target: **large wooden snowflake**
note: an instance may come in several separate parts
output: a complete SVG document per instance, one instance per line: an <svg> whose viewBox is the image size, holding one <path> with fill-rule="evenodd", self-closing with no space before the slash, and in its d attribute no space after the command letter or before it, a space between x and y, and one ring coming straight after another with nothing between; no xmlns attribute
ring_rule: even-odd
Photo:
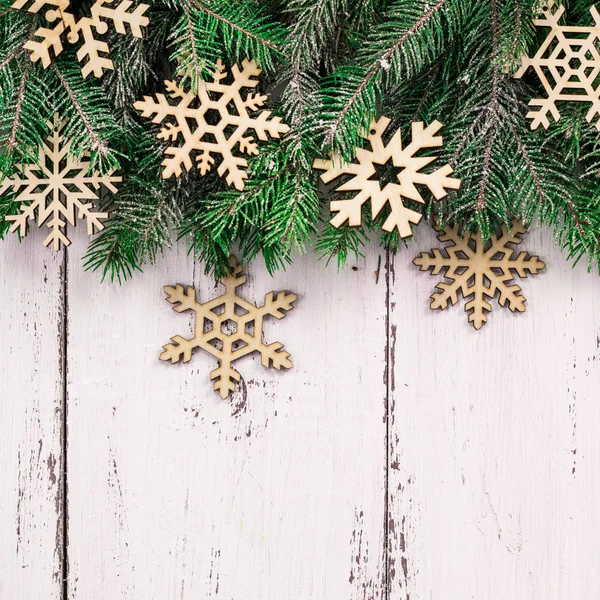
<svg viewBox="0 0 600 600"><path fill-rule="evenodd" d="M246 282L246 276L242 274L242 269L234 256L230 256L229 262L232 272L220 282L226 287L224 293L211 301L201 304L197 302L195 289L189 286L186 291L182 285L164 287L168 302L174 304L174 310L180 312L191 310L195 312L195 333L193 339L187 339L178 335L170 339L173 343L165 345L159 359L173 363L180 361L187 362L191 360L192 353L195 348L202 348L220 361L219 367L211 372L210 379L215 380L214 387L224 400L240 379L240 375L232 366L233 362L253 352L260 352L262 365L267 368L272 364L276 369L293 367L289 352L282 350L283 344L276 342L267 345L262 341L264 317L268 315L280 319L287 315L283 312L293 309L293 303L296 299L296 295L280 291L274 298L274 292L266 293L264 305L257 307L236 294L236 288Z"/></svg>
<svg viewBox="0 0 600 600"><path fill-rule="evenodd" d="M122 0L114 9L109 6L115 0L96 0L91 7L91 17L82 17L78 19L69 10L71 0L33 0L27 11L37 14L41 9L48 8L44 18L50 23L54 24L52 28L41 27L35 31L34 37L39 38L28 41L24 47L30 51L30 57L33 62L40 60L45 69L52 63L51 49L56 57L63 52L63 42L65 38L70 43L75 45L82 37L82 42L77 52L77 58L80 63L86 62L82 67L82 73L85 78L91 73L100 78L104 71L114 69L113 62L104 55L110 51L107 43L97 39L96 34L102 35L108 31L108 21L113 23L116 33L126 34L126 23L134 37L142 38L141 28L148 25L149 19L143 15L150 5L140 4L132 12L128 12L133 3L129 0ZM16 0L11 7L17 9L23 9L31 0Z"/></svg>
<svg viewBox="0 0 600 600"><path fill-rule="evenodd" d="M163 126L158 135L159 139L170 140L173 144L164 151L169 157L163 161L164 168L163 177L180 176L183 166L188 172L192 167L193 156L202 175L208 173L215 163L215 156L222 157L217 169L219 176L226 175L226 182L241 191L245 186L247 159L233 154L236 146L240 153L253 156L259 153L257 144L252 136L244 137L248 130L254 130L259 140L268 141L268 134L275 139L290 129L276 117L269 119L271 111L263 111L255 117L249 114L264 105L268 96L249 93L242 99L241 91L245 88L255 88L259 81L253 78L262 71L253 61L243 60L241 71L237 64L231 67L232 80L227 84L228 77L223 64L219 59L212 81L202 82L196 94L188 93L174 81L165 81L165 85L173 104L162 94L156 94L156 101L146 95L143 101L136 102L134 106L145 118L154 115L153 122L157 124L170 117L174 122ZM175 144L182 139L183 145Z"/></svg>
<svg viewBox="0 0 600 600"><path fill-rule="evenodd" d="M526 229L522 223L513 221L510 233L504 224L500 237L494 235L484 244L480 234L469 234L461 239L458 226L448 228L444 230L437 229L439 241L451 243L443 249L432 249L431 254L423 251L413 262L423 271L431 270L431 275L437 275L444 270L444 275L451 283L438 282L436 291L431 297L431 309L444 309L457 303L459 290L465 299L472 297L465 305L465 310L469 313L468 319L476 329L480 329L487 321L487 315L492 308L487 299L493 299L498 293L498 301L501 306L508 305L511 311L524 312L526 300L519 285L513 282L515 273L524 279L528 273L535 274L545 268L545 264L536 256L529 256L525 250L514 257L515 250L507 244L519 244Z"/></svg>
<svg viewBox="0 0 600 600"><path fill-rule="evenodd" d="M535 129L541 124L546 129L549 125L548 113L557 121L561 118L556 101L567 101L590 102L591 106L586 116L588 123L600 113L600 82L598 78L600 71L600 16L595 6L590 7L590 11L596 25L592 27L559 25L559 21L566 10L564 6L555 7L554 1L550 0L543 9L544 17L534 20L535 26L551 28L549 34L533 58L522 56L522 65L514 77L521 78L529 67L533 67L548 97L532 99L528 105L540 108L528 112L527 117L532 120L530 128ZM595 123L596 128L600 131L600 118Z"/></svg>
<svg viewBox="0 0 600 600"><path fill-rule="evenodd" d="M85 155L83 159L77 159L70 155L70 141L66 140L61 133L64 125L56 115L54 121L47 124L51 131L46 143L41 144L38 149L38 159L36 163L21 165L17 165L17 174L0 180L0 196L12 189L16 194L16 200L22 204L20 214L7 216L6 220L12 222L10 232L18 230L22 237L26 234L29 221L37 221L38 226L45 224L51 230L43 244L47 246L52 243L55 250L59 250L62 244L69 246L70 242L65 233L67 222L75 226L77 218L86 220L88 235L104 228L101 220L108 217L107 213L93 211L92 201L98 199L97 192L102 184L114 194L117 190L113 183L121 182L121 177L113 175L113 170L103 176L95 171L89 172L90 164Z"/></svg>
<svg viewBox="0 0 600 600"><path fill-rule="evenodd" d="M421 170L438 158L434 156L423 157L416 154L422 149L442 146L442 137L434 135L442 126L437 120L425 128L423 122L413 122L412 127L412 142L403 148L400 130L396 131L386 146L383 137L390 123L389 118L381 117L378 121L374 121L368 134L362 136L370 142L371 149L357 148L355 163L344 164L337 155L328 160L316 159L313 166L317 169L326 171L320 176L323 182L328 183L342 176L351 177L337 186L334 192L359 192L351 198L330 201L330 210L337 214L330 222L337 229L346 222L351 226L360 226L362 221L362 206L370 199L372 216L374 220L388 203L391 211L382 228L390 232L397 228L401 238L412 236L411 224L418 224L422 218L421 214L405 206L403 198L422 204L425 202L416 185L425 185L437 200L447 195L447 189L459 189L460 180L449 177L452 172L450 165L446 165L428 174ZM383 177L383 171L380 176L378 167L387 167L394 173L391 178Z"/></svg>

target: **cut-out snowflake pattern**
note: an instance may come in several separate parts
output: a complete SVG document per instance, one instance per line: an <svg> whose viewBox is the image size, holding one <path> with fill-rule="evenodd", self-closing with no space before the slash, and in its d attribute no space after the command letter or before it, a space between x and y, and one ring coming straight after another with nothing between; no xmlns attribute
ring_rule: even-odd
<svg viewBox="0 0 600 600"><path fill-rule="evenodd" d="M241 69L235 64L230 68L231 82L223 64L219 59L212 81L200 82L197 95L187 92L174 81L165 81L165 85L173 104L162 94L156 94L156 101L148 96L133 105L145 118L154 115L152 121L159 124L170 117L174 122L167 122L160 130L157 138L173 142L164 152L169 156L163 162L163 178L181 175L183 166L188 172L192 167L194 157L201 175L208 173L215 163L215 157L222 157L217 169L219 176L226 176L226 182L241 191L245 185L247 161L244 157L234 154L235 147L241 154L256 155L260 152L253 136L244 136L248 130L253 130L260 141L267 141L269 135L274 139L290 130L277 116L270 119L271 112L265 110L254 116L249 115L264 105L268 96L249 93L243 99L241 93L244 88L255 88L259 81L253 77L260 75L261 70L254 61L243 60Z"/></svg>
<svg viewBox="0 0 600 600"><path fill-rule="evenodd" d="M533 20L536 27L550 27L548 35L533 58L523 55L521 66L514 77L521 78L529 67L533 67L548 97L530 100L529 105L538 108L529 112L526 117L531 119L531 128L536 129L541 125L546 129L549 125L548 113L557 121L561 118L556 101L567 101L590 102L591 106L586 116L588 123L600 113L600 82L598 78L600 71L600 16L595 6L590 7L590 12L595 22L594 27L560 25L559 21L565 12L565 6L556 7L554 1L550 0L543 8L543 18ZM600 118L595 123L596 128L600 131Z"/></svg>
<svg viewBox="0 0 600 600"><path fill-rule="evenodd" d="M442 146L442 137L434 135L442 126L437 120L425 128L423 122L413 122L412 127L412 139L409 145L402 146L401 131L397 130L386 145L383 138L391 120L383 116L377 121L373 121L369 133L362 136L370 142L371 149L360 148L356 149L356 162L344 164L337 155L328 160L317 159L313 164L314 168L326 171L320 175L323 183L329 183L342 176L351 177L336 187L335 192L359 192L351 198L330 201L330 210L338 214L330 221L334 227L339 228L346 222L351 226L360 226L362 221L362 205L371 200L372 219L375 219L388 203L391 211L383 226L384 230L391 232L397 227L401 238L411 237L412 233L411 224L418 224L422 218L421 214L405 206L403 198L422 204L426 203L415 185L425 185L438 201L447 195L447 189L459 189L460 180L449 177L453 169L447 164L428 174L421 170L438 158L434 156L417 157L418 150ZM379 165L393 169L393 176L388 179L379 176Z"/></svg>
<svg viewBox="0 0 600 600"><path fill-rule="evenodd" d="M526 300L519 285L514 282L514 275L524 278L529 274L538 274L546 265L536 256L530 256L525 250L515 256L515 251L509 244L519 244L527 228L521 223L514 220L510 233L504 224L500 236L492 235L485 245L480 234L468 234L461 239L458 226L447 228L443 230L437 228L439 241L451 243L442 249L434 248L431 253L423 252L413 261L423 271L431 270L431 275L443 274L451 283L439 282L436 286L437 290L431 297L431 309L444 309L457 303L459 290L465 300L473 296L465 305L469 320L477 330L487 322L487 314L493 309L487 299L493 299L498 293L498 302L503 307L507 304L511 311L524 312Z"/></svg>
<svg viewBox="0 0 600 600"><path fill-rule="evenodd" d="M23 203L19 214L6 216L6 220L12 222L10 232L18 230L21 236L26 235L28 223L37 221L38 226L45 224L51 230L44 242L45 247L53 243L54 250L59 250L62 244L67 246L71 243L64 233L67 222L75 226L77 218L86 220L88 235L104 228L102 220L108 217L107 213L93 211L93 201L98 199L97 192L102 184L113 193L118 192L114 184L121 181L121 177L113 175L113 170L102 176L97 171L89 172L90 165L86 155L80 160L69 154L71 143L61 135L64 124L56 115L54 121L47 124L51 131L45 143L39 146L37 163L17 165L17 173L0 181L0 196L12 189L16 194L16 201Z"/></svg>
<svg viewBox="0 0 600 600"><path fill-rule="evenodd" d="M289 368L293 366L289 352L282 350L283 345L277 341L267 345L262 341L264 317L269 315L279 319L286 316L286 312L294 308L293 304L297 295L280 291L275 296L273 292L266 293L263 305L257 307L235 293L237 288L246 282L246 276L242 274L242 267L233 255L228 259L232 272L221 281L225 288L225 293L203 304L197 302L195 289L188 286L186 291L182 285L164 287L168 302L172 303L176 312L191 310L195 313L195 331L193 339L187 339L178 335L170 339L173 343L165 345L159 359L173 363L190 361L194 348L202 348L220 361L219 367L211 372L210 379L215 380L214 388L224 400L235 389L235 385L240 379L240 375L232 366L233 362L253 352L259 352L261 356L261 363L266 369L271 365L279 370L283 367Z"/></svg>
<svg viewBox="0 0 600 600"><path fill-rule="evenodd" d="M83 64L82 73L85 78L91 73L100 78L104 71L115 69L112 60L104 55L109 53L108 44L96 38L96 34L101 35L108 31L108 21L112 23L116 32L120 34L126 34L126 24L134 37L142 38L142 28L150 22L144 14L150 5L140 3L133 11L128 12L133 4L130 0L123 0L113 8L109 6L116 0L96 0L91 7L91 17L82 17L77 19L70 10L70 0L16 0L11 7L21 9L31 2L28 12L36 13L47 8L45 19L54 26L50 28L40 27L34 34L35 39L28 41L24 47L30 51L30 57L33 62L40 60L45 69L52 63L51 49L56 57L62 54L64 38L71 44L76 44L82 38L81 44L77 52L77 60Z"/></svg>

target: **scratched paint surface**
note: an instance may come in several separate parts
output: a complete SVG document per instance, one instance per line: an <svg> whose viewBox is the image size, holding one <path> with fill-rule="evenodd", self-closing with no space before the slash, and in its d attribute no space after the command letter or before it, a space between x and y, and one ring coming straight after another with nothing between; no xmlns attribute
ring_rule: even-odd
<svg viewBox="0 0 600 600"><path fill-rule="evenodd" d="M11 239L3 243L0 258L2 309L0 319L0 341L3 358L0 376L0 510L0 599L58 600L62 594L63 536L63 513L61 440L63 395L62 279L61 257L51 253L44 253Z"/></svg>
<svg viewBox="0 0 600 600"><path fill-rule="evenodd" d="M427 308L436 280L410 264L415 254L437 244L432 231L421 225L415 243L394 258L376 247L340 274L309 256L299 258L289 270L270 278L258 262L251 266L244 296L260 301L273 288L298 293L296 307L285 320L267 322L265 339L281 341L291 353L296 368L284 373L263 369L257 356L239 362L243 382L227 403L220 400L207 379L214 359L199 351L187 365L159 363L157 354L172 335L192 333L192 316L176 314L164 300L163 284L195 284L203 302L219 292L181 248L122 288L103 284L80 268L84 239L79 235L65 258L5 242L0 256L5 290L0 336L10 360L3 366L0 530L4 544L0 566L0 598L87 600L99 598L144 599L386 599L585 600L600 597L599 485L600 451L600 279L581 266L572 271L547 232L534 231L523 246L539 254L549 267L542 275L521 281L529 304L526 314L516 316L497 305L480 333L469 327L462 306L435 313Z"/></svg>

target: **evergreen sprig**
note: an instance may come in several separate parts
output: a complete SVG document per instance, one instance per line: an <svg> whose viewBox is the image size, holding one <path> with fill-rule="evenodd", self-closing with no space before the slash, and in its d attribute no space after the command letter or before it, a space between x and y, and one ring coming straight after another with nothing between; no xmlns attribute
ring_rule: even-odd
<svg viewBox="0 0 600 600"><path fill-rule="evenodd" d="M574 102L561 106L561 119L547 130L531 131L526 115L529 100L543 92L532 72L519 81L513 77L524 53L533 54L548 33L532 24L541 7L540 0L287 0L158 0L151 2L149 26L142 40L109 32L105 36L115 68L100 79L82 76L75 48L69 46L46 69L31 61L23 45L44 22L44 16L10 8L13 0L0 0L0 175L11 175L20 163L38 159L36 149L47 133L46 124L57 111L65 120L73 154L91 153L92 168L103 172L118 167L123 178L118 194L105 199L112 216L90 245L85 264L111 280L124 281L180 238L208 269L223 275L229 252L237 247L246 261L262 255L270 271L285 266L312 244L316 252L342 266L350 256L361 254L370 237L379 236L382 243L395 250L401 246L397 233L378 234L385 211L373 223L366 209L361 229L328 225L327 195L311 165L315 159L336 151L351 161L371 120L385 114L406 137L414 120L443 122L444 147L438 150L440 163L448 162L462 181L461 189L437 203L431 198L417 210L440 224L460 222L463 230L480 230L485 236L514 217L551 227L568 257L598 262L600 251L600 133L586 119L588 106ZM260 86L271 95L271 106L291 128L283 139L260 144L260 154L250 160L245 190L230 189L215 173L202 178L195 170L177 179L162 179L163 141L155 139L156 129L133 109L134 100L162 90L163 80L175 77L184 88L195 92L220 59L227 64L253 58L264 70ZM565 3L568 24L591 25L591 0L571 0ZM0 237L7 232L5 217L19 210L9 192L0 198ZM79 17L88 11L92 0L76 3Z"/></svg>

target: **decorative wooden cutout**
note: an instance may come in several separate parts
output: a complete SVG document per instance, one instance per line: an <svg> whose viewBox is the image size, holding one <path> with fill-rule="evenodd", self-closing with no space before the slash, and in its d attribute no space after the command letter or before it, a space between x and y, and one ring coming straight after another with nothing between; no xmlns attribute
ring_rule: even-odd
<svg viewBox="0 0 600 600"><path fill-rule="evenodd" d="M49 23L57 23L51 28L42 27L35 31L34 36L42 39L28 41L24 47L31 51L30 57L33 62L40 60L45 69L51 64L52 58L50 52L52 48L55 57L63 52L63 40L65 36L69 43L75 44L82 36L83 40L77 54L77 59L81 64L87 57L87 61L82 67L82 73L85 78L91 72L97 77L101 77L104 70L114 69L113 63L109 58L100 55L110 52L107 43L95 39L95 34L105 34L108 30L107 21L111 21L117 33L126 34L125 24L129 25L132 35L141 39L142 35L141 28L148 25L149 19L143 15L150 6L146 4L140 4L131 12L127 12L134 3L129 0L123 0L114 8L109 7L115 0L96 0L91 7L91 17L83 17L78 20L69 10L71 0L33 0L28 12L37 13L43 8L48 7L45 17ZM16 9L23 9L31 0L16 0L11 6Z"/></svg>
<svg viewBox="0 0 600 600"><path fill-rule="evenodd" d="M551 0L542 9L544 16L533 21L537 27L547 27L551 29L547 37L532 59L525 54L522 58L522 65L514 76L520 79L529 67L533 67L547 94L547 98L532 99L528 104L539 108L528 113L527 118L532 119L531 128L536 129L540 124L547 129L549 125L548 112L557 121L561 118L556 101L590 102L591 106L586 116L588 123L600 113L600 86L597 81L600 70L600 16L595 6L590 7L590 12L595 22L593 27L559 25L559 21L565 11L565 6L555 7L555 1ZM600 118L595 123L596 128L600 131Z"/></svg>
<svg viewBox="0 0 600 600"><path fill-rule="evenodd" d="M245 185L247 160L232 153L237 144L240 153L248 155L258 155L258 147L253 137L243 137L248 130L254 130L259 140L268 141L268 134L275 139L290 130L277 116L269 120L271 111L263 111L254 118L248 112L257 111L265 102L268 96L248 93L243 100L240 93L243 88L255 88L259 81L252 78L260 74L261 70L254 61L243 60L241 71L237 64L231 67L232 82L226 83L227 73L223 64L219 59L212 82L202 82L196 95L185 91L174 81L164 81L170 97L176 104L171 104L163 94L156 94L156 101L148 96L133 105L145 117L153 116L153 123L161 123L165 118L172 117L176 124L168 123L159 131L158 138L170 141L174 144L164 151L171 157L164 160L163 178L181 175L183 165L188 172L192 167L192 154L202 175L208 174L215 162L215 154L223 157L217 169L219 176L226 175L227 184L241 191ZM181 137L184 141L182 146L174 145Z"/></svg>
<svg viewBox="0 0 600 600"><path fill-rule="evenodd" d="M453 171L449 164L431 173L422 173L422 169L434 161L437 157L416 157L418 150L442 146L442 137L433 135L443 126L436 120L425 128L423 122L413 122L412 127L412 142L403 148L400 129L396 132L386 146L382 138L390 123L390 119L383 117L372 123L369 133L362 136L370 142L371 150L360 148L356 150L357 163L343 164L339 156L335 156L330 160L316 159L313 164L314 168L325 171L320 177L326 184L342 176L353 176L349 180L340 184L334 192L359 191L352 199L332 200L330 204L331 212L338 213L330 222L337 229L347 221L350 226L361 226L362 206L371 199L372 219L376 218L388 202L391 212L383 226L384 230L391 232L397 227L401 238L411 237L412 233L411 224L418 224L423 216L403 205L403 198L423 204L425 202L415 184L425 185L438 200L447 195L446 189L459 189L460 180L448 177ZM389 181L379 178L376 165L390 165L395 172L395 177Z"/></svg>
<svg viewBox="0 0 600 600"><path fill-rule="evenodd" d="M281 291L274 297L274 292L266 293L264 305L257 307L236 294L236 288L246 282L246 276L242 274L242 266L238 264L236 257L232 255L228 260L233 272L220 282L227 288L222 295L204 304L197 303L195 289L189 286L186 292L182 285L164 287L168 302L174 304L174 310L180 312L191 310L195 312L195 335L191 340L178 336L171 338L173 343L165 345L159 359L175 363L179 361L190 362L194 348L201 348L220 360L220 366L211 372L210 379L215 380L214 387L225 400L240 379L240 374L232 368L232 363L242 357L253 352L260 352L262 365L267 368L271 365L279 370L283 367L289 368L293 366L289 352L282 350L283 344L276 342L267 345L262 341L264 316L270 315L280 319L286 316L284 312L292 309L297 296Z"/></svg>
<svg viewBox="0 0 600 600"><path fill-rule="evenodd" d="M445 278L451 279L450 283L439 282L436 287L437 291L431 297L431 309L444 309L457 303L460 290L464 299L473 296L465 305L465 309L469 314L468 319L476 329L480 329L487 321L487 315L491 310L491 305L485 298L493 299L497 292L500 306L508 305L511 311L525 312L525 298L519 285L511 285L515 273L524 279L528 273L535 274L545 268L545 264L536 256L529 256L525 250L514 257L515 250L507 244L519 244L527 227L515 220L511 225L512 233L503 225L500 237L494 235L484 244L480 234L468 234L460 238L458 225L444 230L437 228L439 241L451 243L442 249L432 248L431 253L423 252L412 262L423 271L431 270L431 275L438 275L443 269Z"/></svg>
<svg viewBox="0 0 600 600"><path fill-rule="evenodd" d="M46 143L39 145L37 163L17 165L19 173L0 181L0 196L10 189L17 192L16 200L23 203L20 214L7 216L6 220L12 222L10 232L19 230L21 237L26 235L28 222L37 220L38 227L46 223L51 230L44 242L45 247L52 243L55 250L59 250L63 242L67 247L70 243L64 232L67 222L74 226L77 218L87 220L88 235L104 228L101 220L108 217L108 213L94 212L92 202L82 203L86 200L97 200L98 196L96 192L102 184L113 193L118 192L113 183L121 181L121 177L113 175L114 169L105 175L101 175L96 171L89 173L90 162L83 159L78 160L69 154L70 144L61 134L64 124L56 114L53 121L47 124L51 131Z"/></svg>

